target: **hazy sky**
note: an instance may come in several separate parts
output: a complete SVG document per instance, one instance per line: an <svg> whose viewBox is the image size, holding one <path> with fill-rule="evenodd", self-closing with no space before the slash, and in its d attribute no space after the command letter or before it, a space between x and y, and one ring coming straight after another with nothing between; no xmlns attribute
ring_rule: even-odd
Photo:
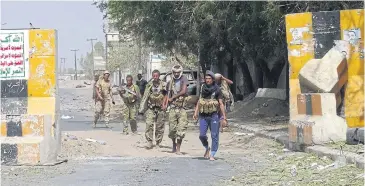
<svg viewBox="0 0 365 186"><path fill-rule="evenodd" d="M64 57L66 58L66 67L74 67L74 53L69 50L71 49L79 49L77 56L78 59L82 53L84 55L91 50L91 44L85 40L88 38L95 38L104 43L105 37L103 33L103 24L102 13L93 5L91 5L92 1L26 1L6 0L8 1L1 0L1 24L7 23L0 27L8 29L15 28L29 28L29 23L32 23L34 27L39 28L58 29L58 46L59 58Z"/></svg>

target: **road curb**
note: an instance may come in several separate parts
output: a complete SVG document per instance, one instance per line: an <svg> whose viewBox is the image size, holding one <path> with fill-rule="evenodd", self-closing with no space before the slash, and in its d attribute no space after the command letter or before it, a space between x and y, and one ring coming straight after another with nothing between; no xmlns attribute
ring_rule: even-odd
<svg viewBox="0 0 365 186"><path fill-rule="evenodd" d="M355 153L344 151L342 155L339 150L332 149L327 147L318 145L313 145L315 146L311 146L300 148L295 148L300 151L308 153L313 153L317 155L319 157L323 157L325 156L330 158L334 161L338 160L341 156L344 156L346 159L346 163L349 164L355 164L356 168L364 169L365 166L364 161L364 156ZM248 131L254 133L256 137L257 136L269 139L272 139L279 143L283 144L287 148L289 148L289 146L294 145L299 146L299 144L294 144L291 142L289 142L289 138L287 134L285 135L276 134L271 132L265 131L254 127L243 125L245 124L240 124L234 123L233 126L242 130Z"/></svg>

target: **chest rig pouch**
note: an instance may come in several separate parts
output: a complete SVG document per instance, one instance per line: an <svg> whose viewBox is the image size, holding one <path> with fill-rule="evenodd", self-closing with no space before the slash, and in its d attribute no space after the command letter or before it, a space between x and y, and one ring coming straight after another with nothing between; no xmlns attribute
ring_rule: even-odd
<svg viewBox="0 0 365 186"><path fill-rule="evenodd" d="M136 101L136 96L128 92L127 91L124 95L123 101L125 102L123 103L130 104L134 104ZM128 89L134 92L135 94L136 92L135 85L133 85Z"/></svg>
<svg viewBox="0 0 365 186"><path fill-rule="evenodd" d="M152 85L151 89L151 93L148 100L148 104L150 108L157 108L155 107L161 108L162 106L162 104L164 97L163 93L162 95L163 88L163 84L160 82L158 86Z"/></svg>
<svg viewBox="0 0 365 186"><path fill-rule="evenodd" d="M208 98L202 98L201 94L198 102L199 106L199 112L202 113L206 114L210 114L214 113L218 111L219 103L217 99L215 99L216 94L215 92Z"/></svg>
<svg viewBox="0 0 365 186"><path fill-rule="evenodd" d="M183 108L184 106L186 95L182 95L184 96L181 96L172 101L172 108ZM181 79L177 84L174 79L169 83L172 83L172 90L171 90L173 94L174 95L178 94L182 89L182 85L183 86Z"/></svg>

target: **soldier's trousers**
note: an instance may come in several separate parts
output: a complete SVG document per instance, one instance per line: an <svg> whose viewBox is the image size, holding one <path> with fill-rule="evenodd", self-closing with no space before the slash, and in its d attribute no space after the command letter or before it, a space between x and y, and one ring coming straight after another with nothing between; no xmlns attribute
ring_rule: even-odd
<svg viewBox="0 0 365 186"><path fill-rule="evenodd" d="M128 131L128 122L129 122L131 127L131 131L133 132L137 131L137 124L136 119L137 105L135 104L126 104L122 114L123 114L124 124L124 131Z"/></svg>
<svg viewBox="0 0 365 186"><path fill-rule="evenodd" d="M164 112L165 111L148 109L146 112L146 126L145 135L146 139L148 142L152 142L153 140L153 134L154 126L154 122L156 123L155 138L157 144L161 143L161 142L163 138L165 125L163 120L164 114Z"/></svg>
<svg viewBox="0 0 365 186"><path fill-rule="evenodd" d="M95 104L95 108L94 123L96 123L98 119L99 119L101 114L104 114L106 124L107 123L109 123L110 109L111 104L111 100L102 100L104 101L97 100Z"/></svg>
<svg viewBox="0 0 365 186"><path fill-rule="evenodd" d="M173 108L171 109L170 109L168 118L169 120L169 138L173 139L182 140L185 136L186 131L188 127L188 120L186 111L182 108Z"/></svg>

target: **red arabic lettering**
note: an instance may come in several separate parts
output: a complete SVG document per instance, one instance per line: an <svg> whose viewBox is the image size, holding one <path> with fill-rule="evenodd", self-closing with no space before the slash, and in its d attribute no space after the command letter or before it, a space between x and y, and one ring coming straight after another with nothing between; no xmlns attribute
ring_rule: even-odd
<svg viewBox="0 0 365 186"><path fill-rule="evenodd" d="M15 64L16 66L21 65L23 65L23 60L18 60L20 61L16 61Z"/></svg>
<svg viewBox="0 0 365 186"><path fill-rule="evenodd" d="M9 49L11 48L9 44L7 47L1 47L1 50L4 51L11 50Z"/></svg>
<svg viewBox="0 0 365 186"><path fill-rule="evenodd" d="M22 50L22 46L11 46L11 49L14 51L18 50Z"/></svg>

